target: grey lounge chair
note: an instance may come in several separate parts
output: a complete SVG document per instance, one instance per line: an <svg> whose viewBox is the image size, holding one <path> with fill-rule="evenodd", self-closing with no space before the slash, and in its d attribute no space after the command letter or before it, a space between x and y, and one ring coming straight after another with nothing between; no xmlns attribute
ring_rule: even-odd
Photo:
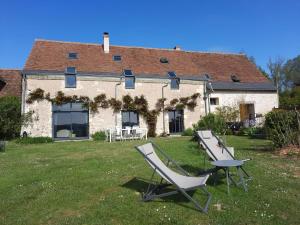
<svg viewBox="0 0 300 225"><path fill-rule="evenodd" d="M152 200L156 198L164 197L176 194L181 193L189 200L194 204L197 209L203 212L207 213L208 208L211 198L211 194L207 191L206 186L206 182L209 176L209 175L199 177L195 177L189 176L189 174L174 161L171 159L157 146L151 142L140 146L136 146L136 148L142 155L149 164L154 170L147 191L143 196L143 201L148 201ZM204 207L201 206L198 201L191 197L187 192L198 188L203 191L207 196L207 200ZM161 177L160 183L153 185L152 183L155 173L158 173ZM158 150L167 160L167 165L165 165L157 155L155 150ZM168 166L170 162L177 167L177 168L183 175L180 174L170 169ZM174 185L177 189L166 192L162 192L169 186ZM167 183L163 184L164 179Z"/></svg>
<svg viewBox="0 0 300 225"><path fill-rule="evenodd" d="M213 161L222 160L236 160L236 159L230 152L219 137L214 134L211 130L201 130L196 132L199 139L199 144L203 147L207 154ZM241 169L249 180L253 178L247 173L243 167L241 167ZM249 160L251 159L244 159L244 162Z"/></svg>

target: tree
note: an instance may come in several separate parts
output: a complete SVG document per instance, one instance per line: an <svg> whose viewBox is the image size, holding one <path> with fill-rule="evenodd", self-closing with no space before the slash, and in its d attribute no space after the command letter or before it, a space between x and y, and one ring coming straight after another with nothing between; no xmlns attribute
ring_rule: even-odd
<svg viewBox="0 0 300 225"><path fill-rule="evenodd" d="M285 64L283 69L286 76L286 83L289 88L292 88L296 86L300 86L300 55L292 59L288 60Z"/></svg>
<svg viewBox="0 0 300 225"><path fill-rule="evenodd" d="M257 64L255 58L252 56L248 55L245 53L244 53L248 60L254 64L261 73L263 75L268 79L270 79L269 75L262 67Z"/></svg>
<svg viewBox="0 0 300 225"><path fill-rule="evenodd" d="M268 63L267 64L267 68L268 66L270 76L273 81L275 86L276 86L278 94L279 93L281 92L285 89L286 81L284 70L283 68L285 60L282 58L280 57L275 58L274 60L270 58Z"/></svg>

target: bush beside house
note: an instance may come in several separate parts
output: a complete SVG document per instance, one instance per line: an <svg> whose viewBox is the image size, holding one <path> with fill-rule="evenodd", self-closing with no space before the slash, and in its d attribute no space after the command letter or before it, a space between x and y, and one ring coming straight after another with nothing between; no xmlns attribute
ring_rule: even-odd
<svg viewBox="0 0 300 225"><path fill-rule="evenodd" d="M5 97L0 97L0 140L7 140L18 137L20 134L21 126L22 122L21 111L21 102L19 97L11 96L3 96Z"/></svg>

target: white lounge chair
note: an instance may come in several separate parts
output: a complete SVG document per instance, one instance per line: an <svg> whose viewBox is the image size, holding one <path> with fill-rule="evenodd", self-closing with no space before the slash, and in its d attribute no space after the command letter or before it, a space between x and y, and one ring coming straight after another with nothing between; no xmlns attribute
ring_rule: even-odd
<svg viewBox="0 0 300 225"><path fill-rule="evenodd" d="M159 148L155 144L151 142L140 146L136 146L136 148L142 155L149 164L154 170L151 178L151 182L153 179L156 172L161 176L161 180L159 184L153 185L152 183L149 184L147 191L143 196L143 201L149 201L158 198L173 195L178 193L182 193L185 197L193 203L197 209L202 211L206 213L211 199L211 194L207 191L206 186L206 182L209 176L209 175L202 176L198 177L192 177L184 170L174 161L169 157ZM207 196L207 200L203 208L198 201L191 197L187 192L198 188L204 192ZM163 163L154 150L158 150L167 160L167 166ZM168 165L171 161L177 168L182 174L177 173L169 168ZM176 190L166 192L162 192L166 187L171 185L175 185ZM168 183L163 184L163 179Z"/></svg>
<svg viewBox="0 0 300 225"><path fill-rule="evenodd" d="M201 130L196 132L199 139L199 144L203 147L207 154L213 161L226 160L236 160L236 159L231 153L228 149L223 143L221 139L217 136L210 130ZM248 179L251 179L251 176L247 173L243 167L241 167L242 170ZM249 160L251 159L244 159L244 162Z"/></svg>

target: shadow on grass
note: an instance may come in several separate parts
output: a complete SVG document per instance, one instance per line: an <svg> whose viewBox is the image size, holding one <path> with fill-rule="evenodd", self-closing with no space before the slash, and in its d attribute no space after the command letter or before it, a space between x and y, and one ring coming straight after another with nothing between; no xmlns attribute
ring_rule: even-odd
<svg viewBox="0 0 300 225"><path fill-rule="evenodd" d="M152 181L141 178L139 178L135 177L122 185L120 186L133 190L138 191L142 196L142 193L146 192L149 184L151 184L155 185L156 184ZM191 202L184 195L179 192L179 193L161 198L158 198L154 201L158 202L171 203L175 203L181 206L198 211L198 210L191 205L191 206L185 204ZM174 189L176 188L172 188L166 187L168 188L165 188L163 193L176 190ZM192 198L197 190L192 190L187 192Z"/></svg>

